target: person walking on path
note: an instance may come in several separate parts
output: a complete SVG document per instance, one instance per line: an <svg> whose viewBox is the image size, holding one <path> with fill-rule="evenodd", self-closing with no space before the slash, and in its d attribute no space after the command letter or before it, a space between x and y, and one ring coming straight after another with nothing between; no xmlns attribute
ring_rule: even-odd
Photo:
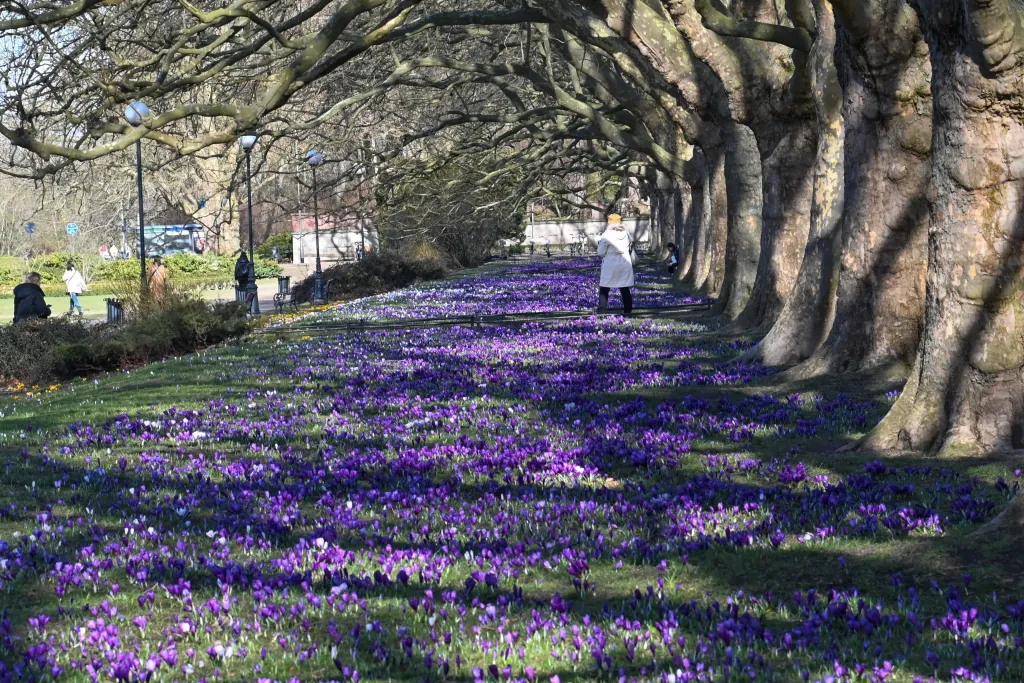
<svg viewBox="0 0 1024 683"><path fill-rule="evenodd" d="M69 315L74 313L76 309L80 318L83 314L83 310L80 302L79 297L87 288L84 278L72 262L68 262L66 270L62 276L70 302Z"/></svg>
<svg viewBox="0 0 1024 683"><path fill-rule="evenodd" d="M14 288L14 322L32 319L41 319L49 317L51 313L50 306L46 304L43 290L40 286L41 276L36 272L32 272L27 275L25 283L21 284Z"/></svg>
<svg viewBox="0 0 1024 683"><path fill-rule="evenodd" d="M630 288L634 286L633 258L630 236L622 224L621 216L614 214L609 217L609 224L599 241L597 250L598 256L602 258L601 274L599 292L599 311L606 311L608 307L608 298L611 288L620 288L625 314L629 315L632 311L632 296Z"/></svg>
<svg viewBox="0 0 1024 683"><path fill-rule="evenodd" d="M149 266L147 276L149 295L154 302L162 302L166 295L167 279L167 273L166 268L162 263L162 258L159 256L155 256Z"/></svg>

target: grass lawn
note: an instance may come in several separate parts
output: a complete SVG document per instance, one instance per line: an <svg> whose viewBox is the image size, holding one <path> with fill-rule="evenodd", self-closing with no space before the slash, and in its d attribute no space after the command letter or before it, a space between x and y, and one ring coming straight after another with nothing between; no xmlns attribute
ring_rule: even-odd
<svg viewBox="0 0 1024 683"><path fill-rule="evenodd" d="M87 319L105 319L107 313L105 300L112 297L108 294L100 295L83 294L79 299L83 309L83 317ZM226 289L205 289L200 292L200 296L208 301L225 300L230 300L234 298L234 291L231 287ZM50 304L53 315L64 315L70 307L70 300L68 296L47 296L47 303ZM13 318L13 296L0 296L0 324L9 323ZM272 283L276 284L276 280L262 280L258 282L262 286Z"/></svg>
<svg viewBox="0 0 1024 683"><path fill-rule="evenodd" d="M1019 539L971 536L1011 498L1023 460L1015 453L953 462L836 452L881 419L899 382L881 377L798 383L768 369L726 363L747 341L717 339L700 319L593 318L516 326L367 332L318 336L282 332L31 396L0 398L0 613L0 662L23 665L22 676L83 680L153 676L158 680L489 680L800 681L1024 680ZM514 274L492 269L474 278L445 281L430 297L384 297L388 317L427 315L439 306L494 301L493 287L507 287L521 297L590 297L590 273L530 275L531 291Z"/></svg>

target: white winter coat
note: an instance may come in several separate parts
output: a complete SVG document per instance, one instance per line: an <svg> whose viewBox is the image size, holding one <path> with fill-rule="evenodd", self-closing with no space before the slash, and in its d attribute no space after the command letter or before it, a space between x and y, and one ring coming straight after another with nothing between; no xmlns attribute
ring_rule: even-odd
<svg viewBox="0 0 1024 683"><path fill-rule="evenodd" d="M633 259L629 249L631 239L625 228L617 225L608 227L602 235L598 244L597 253L602 259L600 286L612 288L634 287Z"/></svg>
<svg viewBox="0 0 1024 683"><path fill-rule="evenodd" d="M86 284L82 275L78 270L68 270L63 274L62 278L66 285L66 291L70 294L82 294L86 288Z"/></svg>

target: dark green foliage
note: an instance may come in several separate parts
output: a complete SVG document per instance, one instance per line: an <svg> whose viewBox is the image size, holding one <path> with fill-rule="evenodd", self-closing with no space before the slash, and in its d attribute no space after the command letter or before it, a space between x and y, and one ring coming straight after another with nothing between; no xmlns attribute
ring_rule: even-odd
<svg viewBox="0 0 1024 683"><path fill-rule="evenodd" d="M398 251L386 251L369 254L360 261L338 265L325 269L324 274L325 281L333 281L330 292L330 300L344 300L377 294L408 286L416 282L438 279L444 276L449 270L448 262L439 251L426 245L421 245L415 248ZM294 287L296 301L310 301L312 293L313 280L310 276Z"/></svg>
<svg viewBox="0 0 1024 683"><path fill-rule="evenodd" d="M257 279L261 279L274 278L281 274L282 270L278 264L272 260L266 259L257 254L255 260L255 269Z"/></svg>
<svg viewBox="0 0 1024 683"><path fill-rule="evenodd" d="M201 300L187 298L170 302L135 322L121 326L99 325L87 326L78 321L62 318L0 327L0 381L6 384L23 383L29 386L159 360L168 356L188 353L244 334L247 328L244 307L234 303L209 304Z"/></svg>
<svg viewBox="0 0 1024 683"><path fill-rule="evenodd" d="M273 261L273 248L277 246L279 253L280 259L284 261L292 261L293 257L293 245L291 233L278 233L270 237L264 242L255 248L256 257Z"/></svg>
<svg viewBox="0 0 1024 683"><path fill-rule="evenodd" d="M83 268L83 260L81 255L68 252L59 251L31 258L28 270L39 272L43 283L61 283L61 276L65 271L69 261L75 264L76 268L80 270Z"/></svg>

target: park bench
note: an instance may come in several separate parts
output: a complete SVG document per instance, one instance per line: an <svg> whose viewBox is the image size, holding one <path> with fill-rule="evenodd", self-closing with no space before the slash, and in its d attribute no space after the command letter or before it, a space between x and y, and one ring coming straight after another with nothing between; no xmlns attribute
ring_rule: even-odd
<svg viewBox="0 0 1024 683"><path fill-rule="evenodd" d="M275 307L278 313L283 314L285 306L291 306L294 311L298 311L298 303L295 299L294 295L295 291L294 288L289 288L288 290L281 292L275 294L273 298Z"/></svg>

